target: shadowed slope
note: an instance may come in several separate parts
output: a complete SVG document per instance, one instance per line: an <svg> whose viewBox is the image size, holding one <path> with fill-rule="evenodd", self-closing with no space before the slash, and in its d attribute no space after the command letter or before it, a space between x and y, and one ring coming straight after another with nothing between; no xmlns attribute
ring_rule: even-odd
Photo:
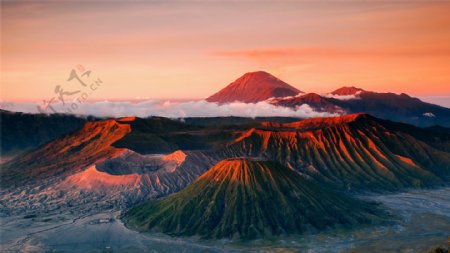
<svg viewBox="0 0 450 253"><path fill-rule="evenodd" d="M89 120L96 120L92 117L84 118L66 114L54 114L50 115L42 114L32 114L0 110L0 135L1 137L0 156L14 156L37 147L47 142L79 129Z"/></svg>
<svg viewBox="0 0 450 253"><path fill-rule="evenodd" d="M261 157L279 162L321 182L327 182L347 189L368 190L395 190L411 187L430 187L444 185L450 181L450 134L443 129L436 131L378 119L365 114L354 114L337 117L309 119L291 123L263 123L259 125L232 127L214 127L194 126L163 118L153 118L143 119L127 118L94 122L89 122L79 131L58 139L22 156L2 165L2 187L13 186L27 181L69 176L93 165L121 155L128 149L144 154L170 153L177 150L201 152L203 156L207 155L213 161L234 157ZM132 168L138 171L154 163L145 157L134 154L129 162L121 157L109 163L116 165L103 171L112 174L121 174ZM187 178L181 175L182 180L176 180L178 185L184 185L190 182L210 166L210 162L205 162ZM182 165L183 155L174 157ZM100 166L98 170L102 171L106 167Z"/></svg>
<svg viewBox="0 0 450 253"><path fill-rule="evenodd" d="M130 123L132 131L116 142L113 146L119 148L127 148L142 154L157 154L173 152L177 150L208 150L213 149L217 146L222 146L234 138L236 134L225 126L200 126L187 124L179 121L161 117L150 117L145 119L139 118Z"/></svg>
<svg viewBox="0 0 450 253"><path fill-rule="evenodd" d="M301 96L281 98L270 100L271 104L293 108L306 104L317 111L325 111L331 113L345 114L346 113L358 113L363 112L379 118L397 121L420 126L431 126L435 125L450 126L450 108L448 108L424 102L419 99L406 94L382 93L367 91L354 87L343 87L323 96L312 93L305 94Z"/></svg>
<svg viewBox="0 0 450 253"><path fill-rule="evenodd" d="M446 184L450 177L450 154L448 153L449 139L445 133L434 133L427 130L377 119L365 114L356 114L338 117L310 119L288 124L278 124L264 123L261 127L251 129L236 139L235 143L228 147L229 152L235 156L243 156L262 157L279 161L315 179L335 184L349 189L368 190L394 190L409 187L429 187Z"/></svg>
<svg viewBox="0 0 450 253"><path fill-rule="evenodd" d="M93 165L119 156L127 150L132 150L142 154L165 154L181 150L195 150L212 149L211 147L232 141L241 131L235 132L226 130L216 127L209 127L193 126L177 121L159 117L154 117L143 119L130 117L93 122L87 122L82 129L55 140L7 163L2 164L2 187L7 187L22 183L29 180L37 180L70 175L81 171ZM109 172L113 174L123 169L119 166ZM194 178L203 172L196 173ZM182 160L182 157L174 157ZM136 159L144 159L142 156Z"/></svg>
<svg viewBox="0 0 450 253"><path fill-rule="evenodd" d="M142 231L153 230L176 235L199 235L203 237L227 238L254 238L264 236L299 233L312 229L322 229L340 224L344 226L370 222L375 216L373 205L358 201L349 199L339 194L326 191L301 176L296 172L273 162L239 159L222 160L185 189L164 199L143 204L134 208L125 215L128 224Z"/></svg>
<svg viewBox="0 0 450 253"><path fill-rule="evenodd" d="M11 186L17 183L21 184L25 181L30 180L36 180L66 174L72 174L80 171L94 164L116 156L122 153L125 149L112 148L111 144L123 137L131 131L129 124L122 124L115 120L106 120L95 122L87 122L82 129L69 135L62 137L3 165L2 166L2 186Z"/></svg>
<svg viewBox="0 0 450 253"><path fill-rule="evenodd" d="M404 94L369 92L371 91L362 91L357 95L358 99L343 100L331 99L333 103L351 113L363 112L377 117L420 126L431 126L435 125L450 126L450 108L440 106L424 102L417 98Z"/></svg>
<svg viewBox="0 0 450 253"><path fill-rule="evenodd" d="M322 112L337 113L341 113L346 112L334 103L329 98L323 97L315 93L306 93L308 94L299 95L294 97L290 97L274 99L270 100L269 102L274 105L288 107L295 108L304 104L306 104L316 111Z"/></svg>

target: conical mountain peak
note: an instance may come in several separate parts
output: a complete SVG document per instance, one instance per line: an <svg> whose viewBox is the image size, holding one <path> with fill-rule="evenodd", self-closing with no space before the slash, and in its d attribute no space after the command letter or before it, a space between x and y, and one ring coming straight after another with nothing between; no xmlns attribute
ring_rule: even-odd
<svg viewBox="0 0 450 253"><path fill-rule="evenodd" d="M210 102L216 102L221 104L226 103L239 102L250 103L254 103L267 100L268 98L279 97L293 96L302 92L274 76L264 71L257 71L255 72L248 72L215 94L205 99Z"/></svg>
<svg viewBox="0 0 450 253"><path fill-rule="evenodd" d="M221 161L185 189L164 199L146 203L131 210L126 215L128 224L142 231L154 230L176 235L199 235L206 238L254 238L284 234L298 234L306 231L310 228L322 229L339 225L345 226L355 224L371 222L377 215L373 205L350 198L340 194L323 189L318 185L308 180L293 170L286 167L277 162L245 159L231 159Z"/></svg>

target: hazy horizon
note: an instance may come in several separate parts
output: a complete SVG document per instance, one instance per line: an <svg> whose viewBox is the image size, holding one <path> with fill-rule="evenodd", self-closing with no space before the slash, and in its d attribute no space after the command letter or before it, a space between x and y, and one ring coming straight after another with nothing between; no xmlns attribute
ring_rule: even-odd
<svg viewBox="0 0 450 253"><path fill-rule="evenodd" d="M342 86L355 86L379 92L407 93L412 96L450 96L450 17L447 13L450 3L437 2L349 3L339 1L323 3L303 2L193 2L107 2L47 2L43 3L2 1L2 33L1 100L6 101L23 101L47 99L54 95L55 86L61 85L67 92L80 86L73 82L66 82L72 69L80 68L92 71L91 76L102 80L106 84L89 99L98 100L114 100L142 98L175 99L204 98L216 92L246 72L264 69L300 90L321 93L328 92Z"/></svg>

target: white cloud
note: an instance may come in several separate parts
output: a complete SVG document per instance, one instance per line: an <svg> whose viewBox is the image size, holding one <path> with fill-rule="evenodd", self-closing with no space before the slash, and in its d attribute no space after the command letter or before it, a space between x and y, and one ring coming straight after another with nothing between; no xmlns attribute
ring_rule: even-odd
<svg viewBox="0 0 450 253"><path fill-rule="evenodd" d="M423 116L428 117L435 117L435 115L434 114L430 112L425 112L427 113L423 113Z"/></svg>
<svg viewBox="0 0 450 253"><path fill-rule="evenodd" d="M322 112L316 112L308 105L304 104L294 109L286 107L272 105L266 102L252 103L247 104L239 102L221 105L203 100L199 101L178 102L157 100L145 100L147 101L135 102L124 101L122 102L110 101L94 102L77 104L78 108L72 111L74 114L83 115L92 115L102 117L112 117L135 116L139 117L160 116L172 118L195 117L239 116L244 117L284 116L287 117L299 117L303 118L318 117L334 116L338 115ZM1 102L0 108L7 110L34 113L38 113L37 104L33 103L9 103ZM66 112L68 107L63 107L62 104L54 104L53 107L58 112ZM52 113L51 109L46 112Z"/></svg>
<svg viewBox="0 0 450 253"><path fill-rule="evenodd" d="M303 96L304 95L306 94L303 92L299 92L297 95L293 96L277 97L271 97L267 99L266 98L266 102L269 102L270 103L282 100L287 100Z"/></svg>
<svg viewBox="0 0 450 253"><path fill-rule="evenodd" d="M329 93L322 95L325 97L332 98L340 100L345 100L360 99L360 97L358 96L360 92L358 92L353 95L336 95Z"/></svg>

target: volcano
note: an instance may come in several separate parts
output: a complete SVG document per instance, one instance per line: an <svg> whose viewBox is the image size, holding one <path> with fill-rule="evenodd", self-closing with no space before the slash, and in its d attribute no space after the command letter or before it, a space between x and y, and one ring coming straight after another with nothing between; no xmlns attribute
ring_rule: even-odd
<svg viewBox="0 0 450 253"><path fill-rule="evenodd" d="M190 152L190 150L203 150L210 149L215 145L219 145L233 138L234 134L229 136L216 127L207 129L202 127L188 125L178 121L157 117L143 119L132 117L88 122L79 130L56 139L11 160L2 165L2 179L0 183L0 187L11 188L22 185L51 184L64 180L70 176L78 175L78 178L103 181L102 176L109 177L104 172L116 176L126 176L138 174L140 183L145 191L151 191L154 195L170 193L183 187L194 180L216 162L221 159L215 158L215 154L206 152ZM89 168L88 173L83 174ZM96 176L95 180L92 176Z"/></svg>
<svg viewBox="0 0 450 253"><path fill-rule="evenodd" d="M83 171L96 164L98 170L115 175L138 173L151 174L167 172L173 177L178 177L172 182L179 182L163 193L169 192L191 182L218 161L229 158L242 157L261 157L268 160L275 160L321 182L333 184L333 187L340 187L357 190L397 190L411 187L418 188L438 186L443 185L450 180L450 136L445 128L421 128L379 119L366 114L353 114L337 117L307 119L291 123L271 122L234 126L195 126L178 121L160 117L123 119L88 122L80 130L57 139L3 164L1 186L12 187L32 181L37 183L52 178L61 179ZM168 161L156 161L151 156L163 154L172 154L164 160L173 160L170 166L163 170L159 170L167 165Z"/></svg>
<svg viewBox="0 0 450 253"><path fill-rule="evenodd" d="M57 139L14 159L11 161L2 165L3 172L2 177L2 186L14 183L32 180L36 180L78 172L96 163L119 155L126 150L117 148L111 146L111 144L127 135L131 130L130 125L121 123L115 120L106 120L102 121L87 122L80 130Z"/></svg>
<svg viewBox="0 0 450 253"><path fill-rule="evenodd" d="M209 102L215 102L221 104L235 102L254 103L266 100L270 98L279 97L294 96L302 92L297 89L266 72L262 71L255 72L250 72L245 74L215 94L205 99Z"/></svg>
<svg viewBox="0 0 450 253"><path fill-rule="evenodd" d="M363 113L337 117L317 118L287 123L280 121L239 125L219 125L225 118L209 119L219 124L195 125L160 117L140 118L131 117L88 122L79 130L58 138L1 165L0 202L18 214L35 212L35 208L45 211L74 206L89 210L108 210L112 205L124 211L137 204L125 218L129 225L143 231L160 231L175 235L198 235L211 238L255 238L288 234L298 234L306 231L368 223L377 216L371 211L372 205L349 198L352 193L404 190L410 188L430 188L447 185L450 180L450 135L447 128L423 128L379 119ZM335 191L346 192L347 197ZM151 201L140 206L143 201Z"/></svg>
<svg viewBox="0 0 450 253"><path fill-rule="evenodd" d="M285 234L297 234L313 229L322 229L338 225L347 226L363 223L371 223L376 217L374 205L349 198L334 192L324 190L319 186L309 181L293 170L283 166L276 162L255 160L244 158L222 160L185 189L164 199L148 202L133 208L125 215L125 219L130 226L142 231L153 230L175 235L199 235L206 238L254 238Z"/></svg>
<svg viewBox="0 0 450 253"><path fill-rule="evenodd" d="M235 102L250 103L256 103L262 101L266 101L276 106L288 107L297 110L298 106L307 105L317 112L327 112L331 114L340 115L358 113L367 113L379 118L396 121L423 127L438 125L446 127L450 127L450 108L448 108L424 102L419 99L403 93L397 94L388 92L384 93L369 91L353 86L345 86L337 89L329 93L321 95L314 93L298 94L304 93L264 71L245 73L244 75L218 92L206 99L209 102L214 102L219 104L223 104Z"/></svg>
<svg viewBox="0 0 450 253"><path fill-rule="evenodd" d="M331 182L337 187L345 187L351 190L355 189L372 191L381 190L395 190L411 187L419 188L424 187L443 186L450 177L449 135L407 125L379 119L366 114L353 114L336 117L307 119L298 122L282 124L276 123L264 123L259 127L251 128L236 139L234 144L228 145L228 151L235 156L262 157L266 159L278 161L324 183Z"/></svg>

